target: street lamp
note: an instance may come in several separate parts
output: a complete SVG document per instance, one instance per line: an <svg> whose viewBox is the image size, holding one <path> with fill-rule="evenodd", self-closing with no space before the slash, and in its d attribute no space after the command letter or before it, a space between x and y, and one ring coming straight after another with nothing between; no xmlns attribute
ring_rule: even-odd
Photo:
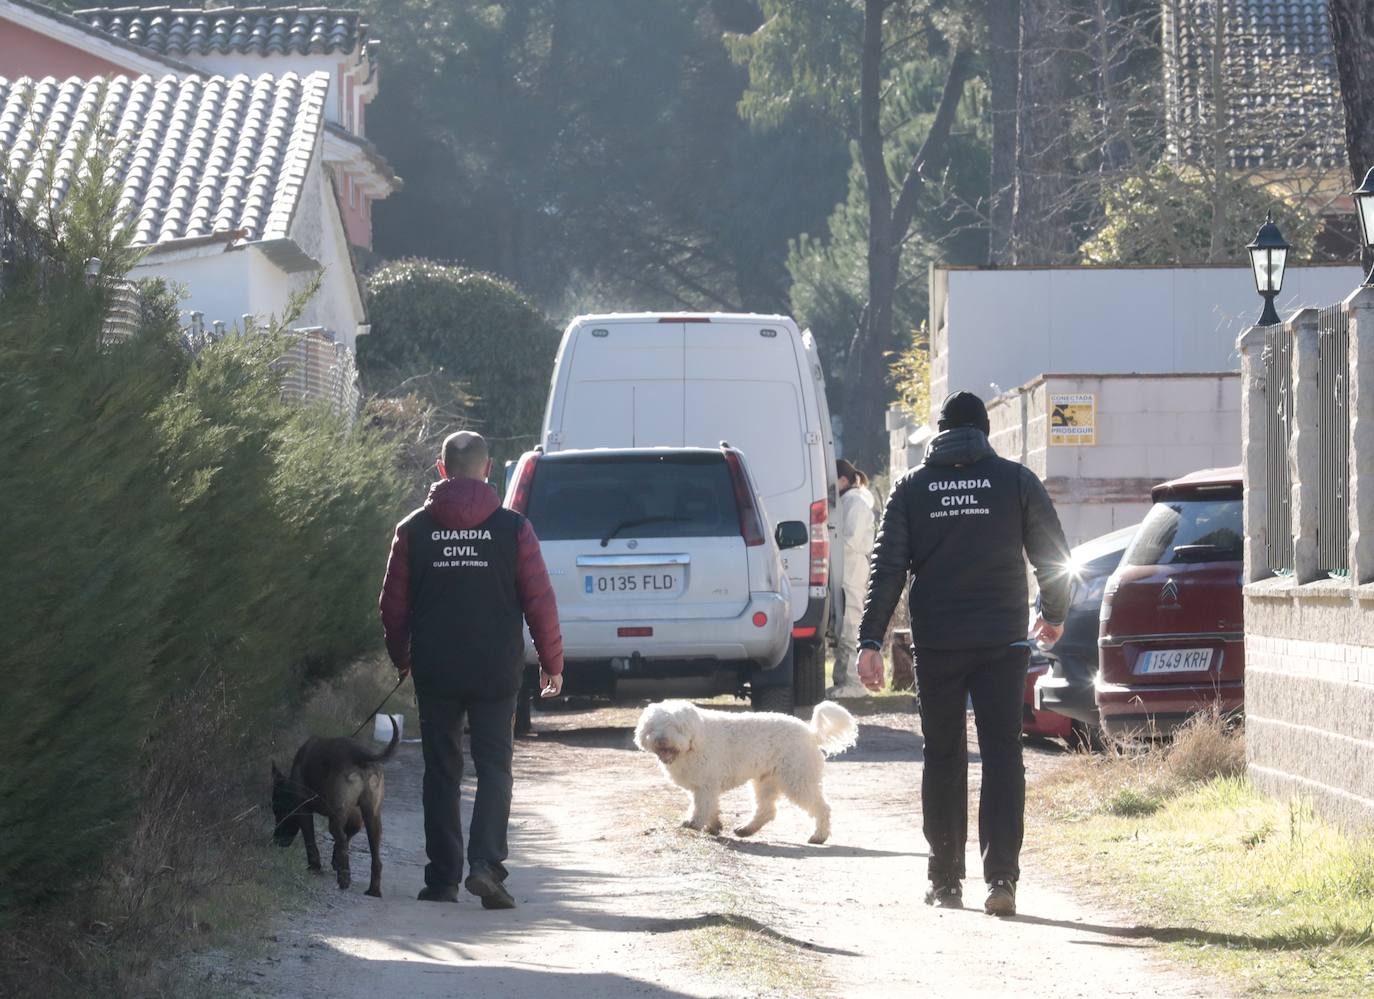
<svg viewBox="0 0 1374 999"><path fill-rule="evenodd" d="M1356 207L1361 231L1362 245L1367 253L1374 244L1374 168L1370 168L1362 183L1352 194ZM1365 286L1374 285L1374 266L1364 281Z"/></svg>
<svg viewBox="0 0 1374 999"><path fill-rule="evenodd" d="M1278 325L1281 321L1274 307L1273 300L1281 290L1289 247L1272 218L1272 213L1268 213L1264 224L1260 227L1254 240L1246 248L1250 255L1257 290L1266 300L1258 325Z"/></svg>

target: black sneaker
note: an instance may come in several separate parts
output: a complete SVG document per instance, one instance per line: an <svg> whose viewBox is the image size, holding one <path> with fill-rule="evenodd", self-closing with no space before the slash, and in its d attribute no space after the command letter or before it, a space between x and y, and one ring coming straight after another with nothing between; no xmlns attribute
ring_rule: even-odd
<svg viewBox="0 0 1374 999"><path fill-rule="evenodd" d="M418 894L417 899L421 901L456 903L458 899L457 889L429 886L425 886Z"/></svg>
<svg viewBox="0 0 1374 999"><path fill-rule="evenodd" d="M984 905L985 913L1001 917L1012 916L1016 915L1016 882L1005 879L994 879L988 883L988 891Z"/></svg>
<svg viewBox="0 0 1374 999"><path fill-rule="evenodd" d="M932 882L927 890L924 900L927 905L955 909L962 908L962 886L958 880L948 881Z"/></svg>
<svg viewBox="0 0 1374 999"><path fill-rule="evenodd" d="M465 887L472 894L480 898L483 909L513 909L516 905L515 900L496 877L484 871L471 873L465 881Z"/></svg>

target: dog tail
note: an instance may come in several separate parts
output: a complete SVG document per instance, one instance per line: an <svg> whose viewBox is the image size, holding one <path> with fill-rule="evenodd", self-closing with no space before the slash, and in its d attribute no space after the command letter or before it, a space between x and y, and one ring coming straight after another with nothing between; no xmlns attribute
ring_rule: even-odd
<svg viewBox="0 0 1374 999"><path fill-rule="evenodd" d="M829 701L821 701L813 710L811 728L822 752L831 755L841 752L853 746L858 739L858 727L852 715L842 705Z"/></svg>
<svg viewBox="0 0 1374 999"><path fill-rule="evenodd" d="M355 765L365 765L379 763L388 760L394 755L400 740L400 726L393 724L391 738L386 748L379 753L370 753L360 747L355 754Z"/></svg>

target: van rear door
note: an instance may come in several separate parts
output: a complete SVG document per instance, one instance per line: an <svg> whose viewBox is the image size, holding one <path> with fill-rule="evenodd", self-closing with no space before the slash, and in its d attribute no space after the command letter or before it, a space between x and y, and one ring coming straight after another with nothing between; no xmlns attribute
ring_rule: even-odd
<svg viewBox="0 0 1374 999"><path fill-rule="evenodd" d="M684 325L680 323L594 321L581 326L572 337L571 354L565 361L570 372L559 412L550 414L550 434L546 444L550 451L570 447L618 448L623 447L683 446Z"/></svg>
<svg viewBox="0 0 1374 999"><path fill-rule="evenodd" d="M563 621L717 618L730 618L743 612L751 596L748 556L730 474L724 456L718 451L709 455L700 452L566 455L540 461L535 471L526 512L541 544Z"/></svg>
<svg viewBox="0 0 1374 999"><path fill-rule="evenodd" d="M687 324L685 331L684 444L711 447L725 440L744 453L772 524L793 519L808 524L812 500L810 444L800 383L802 376L792 336L786 328L762 322L719 321ZM810 564L802 548L783 553L794 593L807 593ZM806 601L796 600L793 607L796 617L806 610Z"/></svg>

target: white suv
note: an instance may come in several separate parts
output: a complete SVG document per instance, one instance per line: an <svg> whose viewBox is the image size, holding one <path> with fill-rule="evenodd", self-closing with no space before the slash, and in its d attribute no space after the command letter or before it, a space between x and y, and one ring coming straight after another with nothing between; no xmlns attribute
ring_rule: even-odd
<svg viewBox="0 0 1374 999"><path fill-rule="evenodd" d="M557 598L565 652L565 693L616 697L714 696L748 689L755 709L790 710L794 703L791 664L792 592L779 549L810 544L808 524L785 522L772 534L742 453L724 444L719 448L638 448L528 453L521 458L511 478L507 506L528 516L538 536ZM527 642L527 664L535 664L533 645Z"/></svg>

